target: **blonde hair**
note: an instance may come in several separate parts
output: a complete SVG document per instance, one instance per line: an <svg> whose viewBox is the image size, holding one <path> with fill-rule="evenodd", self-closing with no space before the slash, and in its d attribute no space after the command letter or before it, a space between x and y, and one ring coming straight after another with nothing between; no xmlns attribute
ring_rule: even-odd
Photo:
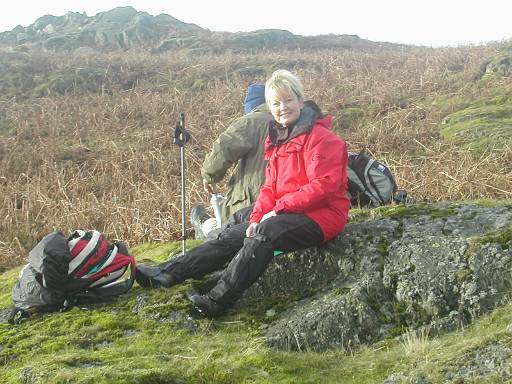
<svg viewBox="0 0 512 384"><path fill-rule="evenodd" d="M270 99L270 91L272 91L276 94L281 96L286 95L290 95L294 94L300 101L304 101L305 97L304 88L301 82L297 76L286 70L281 70L274 71L270 78L266 81L265 88L265 97L268 103Z"/></svg>

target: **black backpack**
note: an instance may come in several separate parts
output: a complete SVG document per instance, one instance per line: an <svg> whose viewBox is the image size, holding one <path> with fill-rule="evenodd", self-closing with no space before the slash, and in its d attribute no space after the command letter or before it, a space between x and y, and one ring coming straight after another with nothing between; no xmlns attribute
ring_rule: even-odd
<svg viewBox="0 0 512 384"><path fill-rule="evenodd" d="M352 206L361 206L376 207L382 205L389 204L394 201L401 202L406 196L406 191L397 191L397 185L394 177L388 166L381 162L372 158L364 152L357 153L353 152L349 152L347 173L348 177L348 193Z"/></svg>
<svg viewBox="0 0 512 384"><path fill-rule="evenodd" d="M135 271L135 258L129 254L125 245L118 242L112 243L108 242L104 235L94 230L88 231L76 230L67 239L62 232L53 232L45 236L29 253L28 262L21 271L18 279L12 290L13 305L8 319L10 323L16 323L36 312L47 312L68 309L78 304L102 302L111 300L128 291L133 286Z"/></svg>

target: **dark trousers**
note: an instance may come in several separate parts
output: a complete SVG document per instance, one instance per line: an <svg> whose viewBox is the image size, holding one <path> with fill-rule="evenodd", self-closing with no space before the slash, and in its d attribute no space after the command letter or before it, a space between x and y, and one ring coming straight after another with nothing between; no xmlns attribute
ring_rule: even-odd
<svg viewBox="0 0 512 384"><path fill-rule="evenodd" d="M303 214L280 214L264 221L258 225L254 235L248 238L245 233L248 226L247 222L229 226L214 239L206 242L178 257L160 265L161 270L172 277L173 281L180 282L190 278L197 278L220 269L229 262L217 284L208 294L210 298L227 308L233 305L247 288L255 282L264 271L273 258L273 251L278 250L286 252L302 249L321 244L324 239L322 231L318 224Z"/></svg>
<svg viewBox="0 0 512 384"><path fill-rule="evenodd" d="M235 212L229 217L228 222L221 227L210 231L206 237L206 241L217 239L221 233L225 231L229 228L235 225L248 222L253 209L254 203L251 206L243 208Z"/></svg>

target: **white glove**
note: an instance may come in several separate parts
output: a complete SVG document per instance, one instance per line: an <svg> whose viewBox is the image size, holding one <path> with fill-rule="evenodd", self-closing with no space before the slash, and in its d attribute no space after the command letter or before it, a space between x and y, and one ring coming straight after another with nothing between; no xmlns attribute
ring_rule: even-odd
<svg viewBox="0 0 512 384"><path fill-rule="evenodd" d="M263 215L262 220L261 218L260 223L267 219L271 217L276 216L276 212L273 210L269 212L267 212L267 213Z"/></svg>
<svg viewBox="0 0 512 384"><path fill-rule="evenodd" d="M247 237L251 237L254 233L257 225L259 224L254 222L250 224L246 230L246 235Z"/></svg>

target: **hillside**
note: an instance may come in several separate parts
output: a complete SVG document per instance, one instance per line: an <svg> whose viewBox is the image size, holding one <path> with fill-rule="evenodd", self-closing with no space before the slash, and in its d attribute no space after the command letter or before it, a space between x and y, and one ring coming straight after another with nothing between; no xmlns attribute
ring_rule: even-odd
<svg viewBox="0 0 512 384"><path fill-rule="evenodd" d="M193 203L210 201L202 189L200 166L214 139L242 112L242 101L248 84L265 81L276 68L290 69L303 79L307 96L334 117L333 130L346 140L350 151L366 151L389 165L399 184L417 204L351 212L351 221L346 231L328 246L281 257L237 307L217 321L190 317L189 290L202 288L209 281L195 281L167 290L143 290L137 286L118 302L33 318L17 327L0 324L0 368L3 381L29 383L99 382L198 383L280 382L375 383L501 383L511 380L510 298L512 165L512 51L510 43L435 49L370 42L354 36L295 36L287 31L256 31L244 34L212 32L165 15L153 16L124 6L92 17L82 14L42 17L31 26L0 33L0 310L10 302L10 289L30 249L49 231L94 228L128 244L138 260L160 261L176 253L181 232L181 191L180 152L170 137L181 111L186 114L186 127L193 137L185 148L187 168L187 216ZM187 222L187 232L192 238L192 226Z"/></svg>
<svg viewBox="0 0 512 384"><path fill-rule="evenodd" d="M180 113L184 111L192 140L187 146L187 207L196 202L210 200L202 191L199 168L214 139L235 118L242 114L242 102L247 85L252 82L263 81L277 68L291 69L303 78L308 96L334 117L334 130L345 138L351 151L364 150L389 164L402 188L418 201L446 201L486 198L510 198L512 191L510 113L512 82L505 60L511 54L507 45L434 49L412 47L405 49L354 50L336 49L282 52L238 53L192 55L168 53L153 55L147 52L49 52L44 50L3 48L0 53L0 265L5 267L19 264L36 241L53 229L97 228L133 246L141 242L177 239L180 235L180 182L179 150L170 143L170 134Z"/></svg>

